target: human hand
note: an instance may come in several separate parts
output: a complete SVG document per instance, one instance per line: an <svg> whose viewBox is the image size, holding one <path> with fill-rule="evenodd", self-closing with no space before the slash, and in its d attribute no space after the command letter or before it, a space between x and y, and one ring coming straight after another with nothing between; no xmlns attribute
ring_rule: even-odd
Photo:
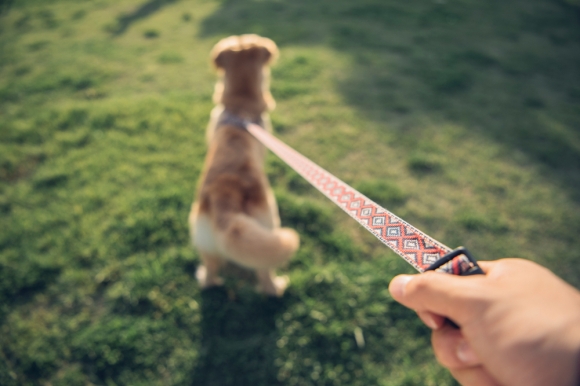
<svg viewBox="0 0 580 386"><path fill-rule="evenodd" d="M460 277L442 273L430 272L418 275L399 275L391 281L389 289L394 299L417 312L422 321L433 329L432 343L437 360L464 386L490 386L494 385L517 386L551 385L572 386L579 383L580 347L580 293L548 270L530 261L519 259L504 259L492 262L478 262L486 274ZM454 321L461 329L456 329L444 321L446 317Z"/></svg>

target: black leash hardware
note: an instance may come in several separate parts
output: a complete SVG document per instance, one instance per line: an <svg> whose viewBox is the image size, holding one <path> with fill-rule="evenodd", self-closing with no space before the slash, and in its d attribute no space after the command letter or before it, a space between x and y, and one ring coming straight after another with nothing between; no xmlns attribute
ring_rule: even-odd
<svg viewBox="0 0 580 386"><path fill-rule="evenodd" d="M466 276L480 274L484 274L474 257L471 254L465 247L458 247L458 248L450 252L442 257L434 263L424 270L427 271L434 271L457 257L462 255L466 257L468 266L467 269L462 270L461 276Z"/></svg>

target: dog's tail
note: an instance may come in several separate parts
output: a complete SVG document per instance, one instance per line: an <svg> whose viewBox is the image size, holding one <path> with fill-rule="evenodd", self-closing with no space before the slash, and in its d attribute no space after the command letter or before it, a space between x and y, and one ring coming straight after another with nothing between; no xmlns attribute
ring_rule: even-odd
<svg viewBox="0 0 580 386"><path fill-rule="evenodd" d="M256 269L271 268L279 267L289 260L299 247L299 236L294 230L287 228L281 228L269 229L263 226L253 218L243 213L234 213L230 212L224 220L226 225L222 231L218 231L218 235L223 252L233 261L243 266Z"/></svg>

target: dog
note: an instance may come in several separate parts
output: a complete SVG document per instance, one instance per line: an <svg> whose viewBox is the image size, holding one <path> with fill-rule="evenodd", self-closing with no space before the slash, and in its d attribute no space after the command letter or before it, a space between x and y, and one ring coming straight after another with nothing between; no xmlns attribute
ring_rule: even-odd
<svg viewBox="0 0 580 386"><path fill-rule="evenodd" d="M275 269L287 263L299 247L299 236L293 229L281 228L277 204L264 171L266 148L244 129L244 121L256 123L271 132L271 126L267 112L275 107L275 102L269 90L269 66L277 59L278 51L276 44L271 40L257 35L230 36L218 42L211 51L211 59L220 76L214 91L215 107L212 111L206 134L208 150L196 197L189 216L191 238L203 262L197 269L196 276L202 288L224 284L219 275L220 269L227 263L232 263L255 271L259 292L272 296L282 296L289 282L287 276L276 276Z"/></svg>

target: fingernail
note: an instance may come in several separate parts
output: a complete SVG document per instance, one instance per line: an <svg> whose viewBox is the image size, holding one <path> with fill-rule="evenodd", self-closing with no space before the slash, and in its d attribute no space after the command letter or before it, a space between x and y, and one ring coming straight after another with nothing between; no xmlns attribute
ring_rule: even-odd
<svg viewBox="0 0 580 386"><path fill-rule="evenodd" d="M391 295L396 299L402 299L404 295L406 284L414 278L410 275L399 275L394 278L391 282L389 288Z"/></svg>
<svg viewBox="0 0 580 386"><path fill-rule="evenodd" d="M462 362L469 365L476 364L480 361L476 354L466 340L462 340L458 345L456 350L457 358Z"/></svg>

